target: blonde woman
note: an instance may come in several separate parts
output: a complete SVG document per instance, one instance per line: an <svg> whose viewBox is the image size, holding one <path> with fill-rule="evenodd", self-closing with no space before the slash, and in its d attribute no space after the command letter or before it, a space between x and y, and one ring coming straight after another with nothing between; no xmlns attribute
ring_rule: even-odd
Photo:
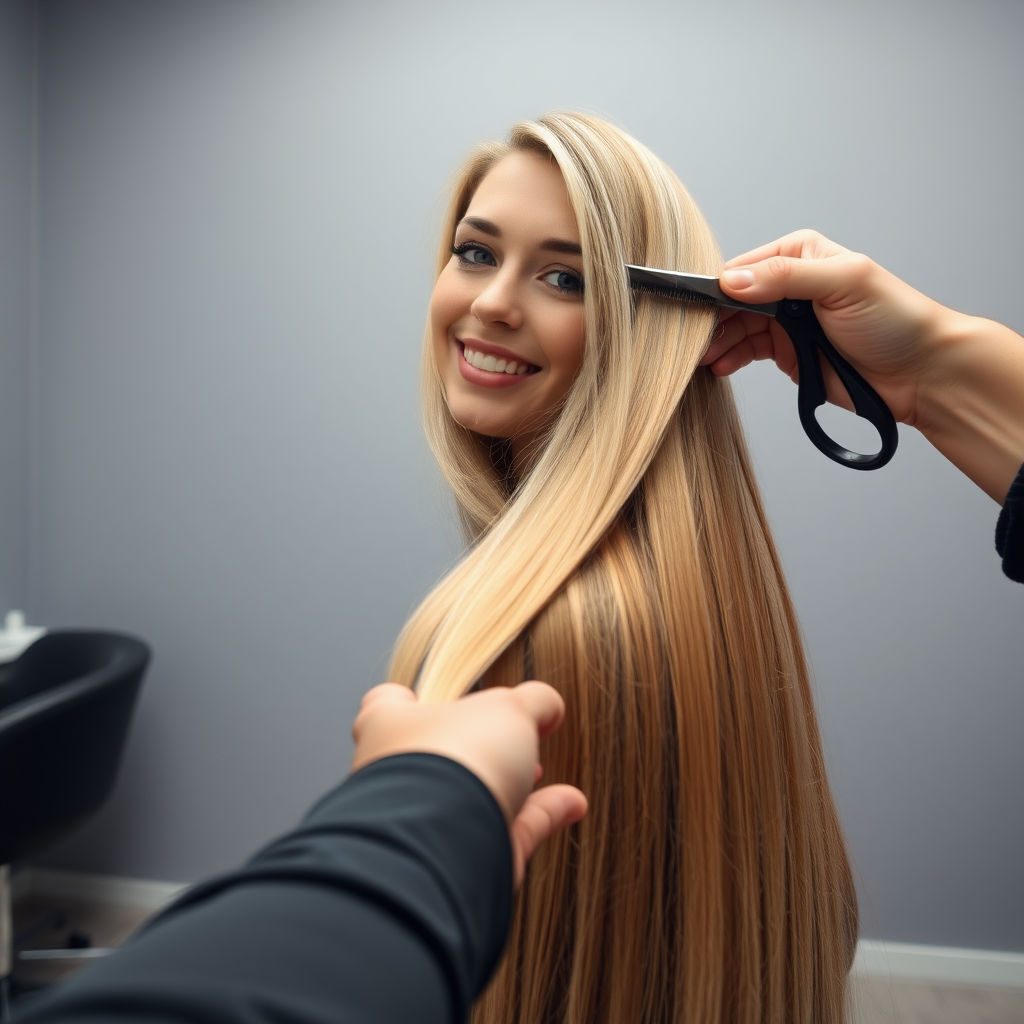
<svg viewBox="0 0 1024 1024"><path fill-rule="evenodd" d="M616 128L594 117L559 113L513 127L508 144L483 145L467 162L455 184L443 236L424 354L427 435L454 494L471 549L412 616L395 647L391 676L429 701L452 701L471 689L542 678L565 696L568 721L545 749L546 781L579 785L591 802L587 819L540 851L521 890L506 958L475 1012L487 1024L670 1022L769 1024L841 1021L856 936L856 904L843 838L827 782L800 636L727 384L698 366L716 326L714 312L630 293L622 265L632 263L715 275L722 265L710 231L680 181L656 156Z"/></svg>

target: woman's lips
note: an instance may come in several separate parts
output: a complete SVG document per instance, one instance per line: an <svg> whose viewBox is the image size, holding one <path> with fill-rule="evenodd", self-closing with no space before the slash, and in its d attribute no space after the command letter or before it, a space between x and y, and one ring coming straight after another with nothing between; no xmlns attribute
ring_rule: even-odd
<svg viewBox="0 0 1024 1024"><path fill-rule="evenodd" d="M459 371L467 382L481 386L496 388L508 387L524 381L540 369L507 350L471 339L465 341L456 341ZM516 372L508 372L513 366Z"/></svg>

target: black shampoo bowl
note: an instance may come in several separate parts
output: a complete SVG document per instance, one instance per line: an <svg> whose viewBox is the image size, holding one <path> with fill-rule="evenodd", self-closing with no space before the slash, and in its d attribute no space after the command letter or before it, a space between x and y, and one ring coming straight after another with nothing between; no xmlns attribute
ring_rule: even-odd
<svg viewBox="0 0 1024 1024"><path fill-rule="evenodd" d="M96 812L112 791L139 687L151 653L147 645L129 636L93 631L55 631L44 635L13 661L0 666L0 866L32 857L64 838Z"/></svg>
<svg viewBox="0 0 1024 1024"><path fill-rule="evenodd" d="M0 665L0 1024L9 1020L9 992L13 958L9 873L10 863L34 857L73 832L101 807L113 789L138 691L151 654L147 645L129 636L93 631L54 631L41 637L13 661Z"/></svg>

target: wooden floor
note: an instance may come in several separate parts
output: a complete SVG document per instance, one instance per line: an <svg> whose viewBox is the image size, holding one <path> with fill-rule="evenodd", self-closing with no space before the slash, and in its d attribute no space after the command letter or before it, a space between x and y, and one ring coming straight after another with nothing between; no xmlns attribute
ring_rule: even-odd
<svg viewBox="0 0 1024 1024"><path fill-rule="evenodd" d="M1024 1024L1024 990L939 984L899 979L861 976L851 979L849 1024ZM94 946L118 946L151 914L151 909L30 895L14 904L15 935L58 911L66 915L63 924L40 930L25 944L26 948L60 948L66 944L70 933L78 932L88 936ZM16 964L15 979L24 985L48 984L64 979L81 967L81 962L29 961Z"/></svg>

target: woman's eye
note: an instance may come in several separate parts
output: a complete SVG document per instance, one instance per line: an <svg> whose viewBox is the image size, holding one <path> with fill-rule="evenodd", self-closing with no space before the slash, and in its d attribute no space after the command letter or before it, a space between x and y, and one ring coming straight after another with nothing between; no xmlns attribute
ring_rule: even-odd
<svg viewBox="0 0 1024 1024"><path fill-rule="evenodd" d="M557 270L549 273L544 276L545 281L564 293L578 295L583 294L583 280L581 276L573 272L562 270Z"/></svg>
<svg viewBox="0 0 1024 1024"><path fill-rule="evenodd" d="M458 257L459 261L464 264L479 265L495 265L494 257L486 248L470 243L463 243L458 245L454 245L451 250L452 254Z"/></svg>

